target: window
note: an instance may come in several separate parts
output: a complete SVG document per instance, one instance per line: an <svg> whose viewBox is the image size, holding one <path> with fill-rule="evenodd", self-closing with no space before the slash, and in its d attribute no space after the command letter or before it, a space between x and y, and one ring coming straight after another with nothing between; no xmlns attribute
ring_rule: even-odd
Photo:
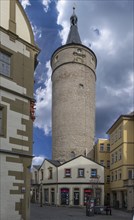
<svg viewBox="0 0 134 220"><path fill-rule="evenodd" d="M100 163L103 167L104 165L104 160L100 160Z"/></svg>
<svg viewBox="0 0 134 220"><path fill-rule="evenodd" d="M107 144L107 151L110 152L110 144Z"/></svg>
<svg viewBox="0 0 134 220"><path fill-rule="evenodd" d="M84 169L80 168L78 170L78 177L84 177Z"/></svg>
<svg viewBox="0 0 134 220"><path fill-rule="evenodd" d="M132 170L128 170L128 179L134 179L134 169L130 169Z"/></svg>
<svg viewBox="0 0 134 220"><path fill-rule="evenodd" d="M11 57L8 55L0 51L0 74L4 75L9 77L10 75L10 61Z"/></svg>
<svg viewBox="0 0 134 220"><path fill-rule="evenodd" d="M117 162L118 158L118 154L119 153L115 152L115 162Z"/></svg>
<svg viewBox="0 0 134 220"><path fill-rule="evenodd" d="M52 179L53 177L53 172L52 167L49 167L48 170L48 179Z"/></svg>
<svg viewBox="0 0 134 220"><path fill-rule="evenodd" d="M7 118L6 120L7 111L6 106L1 106L0 104L0 136L6 137L6 129L7 121L6 123Z"/></svg>
<svg viewBox="0 0 134 220"><path fill-rule="evenodd" d="M122 129L123 128L119 127L118 134L119 140L122 136Z"/></svg>
<svg viewBox="0 0 134 220"><path fill-rule="evenodd" d="M114 179L113 172L111 174L111 181L112 183Z"/></svg>
<svg viewBox="0 0 134 220"><path fill-rule="evenodd" d="M41 169L41 180L43 180L43 169Z"/></svg>
<svg viewBox="0 0 134 220"><path fill-rule="evenodd" d="M70 155L72 159L75 158L75 152L73 150L70 154Z"/></svg>
<svg viewBox="0 0 134 220"><path fill-rule="evenodd" d="M0 109L0 135L4 134L3 133L3 125L2 127L3 123L2 119L3 115L3 112L1 106Z"/></svg>
<svg viewBox="0 0 134 220"><path fill-rule="evenodd" d="M107 168L110 168L110 160L107 160Z"/></svg>
<svg viewBox="0 0 134 220"><path fill-rule="evenodd" d="M115 182L117 179L117 171L115 171Z"/></svg>
<svg viewBox="0 0 134 220"><path fill-rule="evenodd" d="M110 183L110 175L107 175L107 183Z"/></svg>
<svg viewBox="0 0 134 220"><path fill-rule="evenodd" d="M37 171L35 171L35 183L37 183Z"/></svg>
<svg viewBox="0 0 134 220"><path fill-rule="evenodd" d="M97 169L91 169L91 177L94 177L92 178L97 177Z"/></svg>
<svg viewBox="0 0 134 220"><path fill-rule="evenodd" d="M119 169L118 172L118 179L121 180L122 176L121 169Z"/></svg>
<svg viewBox="0 0 134 220"><path fill-rule="evenodd" d="M114 162L114 154L112 154L111 158L112 157L111 161L112 165Z"/></svg>
<svg viewBox="0 0 134 220"><path fill-rule="evenodd" d="M104 144L100 144L100 151L103 152L104 150Z"/></svg>
<svg viewBox="0 0 134 220"><path fill-rule="evenodd" d="M120 161L122 158L122 151L123 150L119 149L119 155L118 153L119 159Z"/></svg>
<svg viewBox="0 0 134 220"><path fill-rule="evenodd" d="M65 177L71 177L71 169L65 169Z"/></svg>

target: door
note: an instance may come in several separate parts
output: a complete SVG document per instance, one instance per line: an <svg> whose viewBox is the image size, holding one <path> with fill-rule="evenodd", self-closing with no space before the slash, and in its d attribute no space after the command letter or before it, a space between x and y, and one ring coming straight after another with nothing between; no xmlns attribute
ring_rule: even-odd
<svg viewBox="0 0 134 220"><path fill-rule="evenodd" d="M74 192L74 205L79 205L79 192Z"/></svg>

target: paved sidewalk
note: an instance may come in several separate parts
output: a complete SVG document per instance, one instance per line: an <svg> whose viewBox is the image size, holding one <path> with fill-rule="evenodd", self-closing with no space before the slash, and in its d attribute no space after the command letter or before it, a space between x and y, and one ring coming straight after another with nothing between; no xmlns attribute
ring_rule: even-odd
<svg viewBox="0 0 134 220"><path fill-rule="evenodd" d="M95 220L132 220L132 213L128 213L123 211L113 209L112 211L112 215L102 215L86 216L86 213L85 208L78 208L62 207L44 206L42 207L41 208L39 204L31 204L31 216L30 220L88 220L86 219Z"/></svg>

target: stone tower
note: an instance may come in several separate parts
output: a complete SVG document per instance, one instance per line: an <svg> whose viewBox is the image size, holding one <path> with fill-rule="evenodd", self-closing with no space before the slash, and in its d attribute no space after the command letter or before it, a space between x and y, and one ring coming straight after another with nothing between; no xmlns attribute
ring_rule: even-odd
<svg viewBox="0 0 134 220"><path fill-rule="evenodd" d="M51 59L52 75L52 156L54 160L59 160L63 162L68 160L79 155L86 155L92 148L94 143L95 127L95 88L96 76L95 72L97 61L96 57L92 50L82 44L80 38L78 31L77 24L77 16L76 16L73 7L73 14L70 19L71 25L69 34L67 40L66 44L57 49L53 54Z"/></svg>

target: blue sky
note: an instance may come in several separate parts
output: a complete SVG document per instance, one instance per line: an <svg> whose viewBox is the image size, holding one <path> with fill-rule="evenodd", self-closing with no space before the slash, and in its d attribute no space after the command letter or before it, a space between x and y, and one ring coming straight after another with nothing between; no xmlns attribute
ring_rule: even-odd
<svg viewBox="0 0 134 220"><path fill-rule="evenodd" d="M41 51L38 57L39 63L35 73L35 87L34 92L36 100L36 119L34 123L34 137L33 154L35 155L34 164L40 164L43 158L51 158L52 153L51 122L51 72L50 61L52 53L60 46L65 43L70 27L70 17L72 14L72 8L75 3L76 10L76 14L78 18L78 29L83 44L91 48L95 52L98 61L96 73L97 74L96 89L96 138L106 138L106 132L121 114L126 114L133 111L134 103L134 78L133 51L134 43L133 38L134 2L133 0L78 0L74 1L68 0L64 1L64 0L55 1L49 0L19 0L24 8L32 26L36 42Z"/></svg>

